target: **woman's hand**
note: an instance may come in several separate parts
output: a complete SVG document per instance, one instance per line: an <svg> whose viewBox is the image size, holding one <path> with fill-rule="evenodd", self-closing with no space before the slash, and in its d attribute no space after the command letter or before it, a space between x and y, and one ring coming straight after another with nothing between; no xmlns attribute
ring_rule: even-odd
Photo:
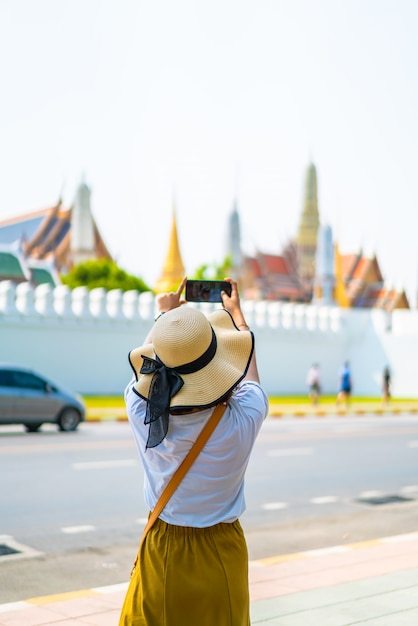
<svg viewBox="0 0 418 626"><path fill-rule="evenodd" d="M188 277L184 277L181 283L178 288L175 292L171 292L158 295L156 299L158 310L163 313L178 307L187 302L183 299L180 298L185 286Z"/></svg>
<svg viewBox="0 0 418 626"><path fill-rule="evenodd" d="M223 303L223 307L230 313L235 324L240 331L250 331L249 327L246 322L241 309L240 300L238 292L237 282L229 277L224 279L231 284L231 296L228 296L225 292L221 292L221 295ZM252 355L245 377L242 379L245 381L254 381L259 383L260 381L256 359L255 350L254 348Z"/></svg>
<svg viewBox="0 0 418 626"><path fill-rule="evenodd" d="M249 328L245 321L241 308L240 300L238 290L237 282L230 278L223 279L231 284L231 297L223 291L221 295L223 303L223 307L230 313L233 319L236 326L241 330L249 330Z"/></svg>

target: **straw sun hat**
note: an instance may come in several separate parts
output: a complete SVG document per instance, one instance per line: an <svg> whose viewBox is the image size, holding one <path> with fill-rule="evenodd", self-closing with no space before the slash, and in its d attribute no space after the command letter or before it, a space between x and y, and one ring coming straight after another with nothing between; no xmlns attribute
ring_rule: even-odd
<svg viewBox="0 0 418 626"><path fill-rule="evenodd" d="M148 401L145 423L151 423L148 447L153 447L162 441L167 432L169 411L174 409L205 408L216 405L235 387L246 374L254 347L254 339L251 331L239 331L235 325L230 314L224 309L220 309L207 316L193 307L182 305L162 315L155 323L151 334L153 343L139 347L130 352L129 360L137 380L133 386L136 393Z"/></svg>

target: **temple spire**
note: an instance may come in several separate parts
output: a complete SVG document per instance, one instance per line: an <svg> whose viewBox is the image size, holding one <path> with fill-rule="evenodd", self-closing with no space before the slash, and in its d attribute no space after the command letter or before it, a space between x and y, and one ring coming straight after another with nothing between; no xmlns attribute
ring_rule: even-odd
<svg viewBox="0 0 418 626"><path fill-rule="evenodd" d="M314 302L329 305L334 302L335 270L335 257L332 228L328 225L324 225L319 228L318 232L315 275L313 300Z"/></svg>
<svg viewBox="0 0 418 626"><path fill-rule="evenodd" d="M298 258L299 268L298 272L304 288L308 293L312 288L312 284L315 274L315 262L318 230L320 225L318 205L317 184L317 178L316 169L312 161L307 169L305 181L303 209L300 222L297 236Z"/></svg>
<svg viewBox="0 0 418 626"><path fill-rule="evenodd" d="M172 221L168 248L161 276L156 282L154 289L156 294L169 292L177 289L185 274L185 271L181 255L177 231L176 208L173 200L173 208Z"/></svg>
<svg viewBox="0 0 418 626"><path fill-rule="evenodd" d="M227 244L226 255L230 257L231 267L231 275L234 279L238 280L240 274L242 263L241 238L240 220L238 210L238 203L236 197L235 199L233 209L229 217L227 235Z"/></svg>
<svg viewBox="0 0 418 626"><path fill-rule="evenodd" d="M94 222L91 210L91 192L85 181L83 176L82 181L78 186L71 214L71 247L73 264L76 265L79 263L96 258L95 248Z"/></svg>

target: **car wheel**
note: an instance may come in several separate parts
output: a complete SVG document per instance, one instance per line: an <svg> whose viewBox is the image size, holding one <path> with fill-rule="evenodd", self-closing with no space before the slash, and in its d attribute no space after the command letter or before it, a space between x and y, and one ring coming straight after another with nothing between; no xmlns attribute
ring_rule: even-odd
<svg viewBox="0 0 418 626"><path fill-rule="evenodd" d="M58 419L58 426L60 431L66 431L64 432L72 431L76 430L80 421L80 414L76 409L72 408L66 408L61 414Z"/></svg>
<svg viewBox="0 0 418 626"><path fill-rule="evenodd" d="M26 432L37 432L40 428L42 425L42 423L27 423L29 424L24 424Z"/></svg>

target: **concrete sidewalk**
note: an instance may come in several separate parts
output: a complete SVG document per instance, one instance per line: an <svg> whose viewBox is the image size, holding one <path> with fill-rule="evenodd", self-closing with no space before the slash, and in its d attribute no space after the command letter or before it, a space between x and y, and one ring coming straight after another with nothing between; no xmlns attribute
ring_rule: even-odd
<svg viewBox="0 0 418 626"><path fill-rule="evenodd" d="M344 626L363 624L370 626L418 626L418 532L358 543L264 559L250 563L250 585L252 625L275 626ZM79 591L0 605L0 626L117 626L120 610L128 584Z"/></svg>

